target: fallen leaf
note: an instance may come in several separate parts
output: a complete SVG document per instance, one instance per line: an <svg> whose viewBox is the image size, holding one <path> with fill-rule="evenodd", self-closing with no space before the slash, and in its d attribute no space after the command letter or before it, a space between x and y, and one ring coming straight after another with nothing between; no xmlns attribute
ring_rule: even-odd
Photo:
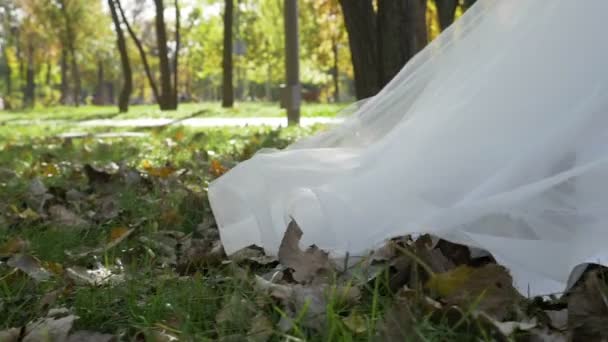
<svg viewBox="0 0 608 342"><path fill-rule="evenodd" d="M25 254L16 254L10 258L7 262L8 266L16 268L25 273L32 278L37 281L43 281L49 279L51 275L47 270L43 268L38 260L32 256Z"/></svg>
<svg viewBox="0 0 608 342"><path fill-rule="evenodd" d="M32 208L34 212L39 213L43 213L43 209L47 201L54 197L49 193L47 188L44 184L39 178L35 178L30 182L26 196L26 201L28 208ZM22 215L26 213L24 212Z"/></svg>
<svg viewBox="0 0 608 342"><path fill-rule="evenodd" d="M27 324L25 331L25 336L22 341L25 342L54 341L66 341L68 337L69 332L72 328L74 321L79 317L72 315L58 318L54 317L46 317Z"/></svg>
<svg viewBox="0 0 608 342"><path fill-rule="evenodd" d="M89 285L94 286L110 284L111 285L121 283L124 279L124 275L116 273L112 270L100 264L98 264L96 269L88 269L77 266L71 267L66 269L66 276L77 284L82 285Z"/></svg>
<svg viewBox="0 0 608 342"><path fill-rule="evenodd" d="M215 159L211 161L209 170L213 176L218 177L219 177L229 170L219 162L219 161Z"/></svg>
<svg viewBox="0 0 608 342"><path fill-rule="evenodd" d="M269 340L272 336L274 332L274 327L272 322L264 313L260 312L251 320L251 326L247 334L248 337L248 341L260 342L264 342Z"/></svg>
<svg viewBox="0 0 608 342"><path fill-rule="evenodd" d="M91 224L68 209L61 205L54 205L49 208L49 213L51 217L56 223L66 227L74 228L85 227Z"/></svg>
<svg viewBox="0 0 608 342"><path fill-rule="evenodd" d="M69 336L67 342L113 342L119 340L114 335L95 332L89 331L76 331Z"/></svg>
<svg viewBox="0 0 608 342"><path fill-rule="evenodd" d="M480 313L476 313L475 315L477 319L481 319L494 326L503 336L508 337L512 335L517 331L527 331L531 330L537 326L536 320L525 322L519 322L511 321L501 322L494 319L486 314L482 312Z"/></svg>
<svg viewBox="0 0 608 342"><path fill-rule="evenodd" d="M96 201L95 200L96 211L94 216L94 220L105 221L111 220L119 216L121 210L118 202L115 197L111 194L112 195L105 196Z"/></svg>
<svg viewBox="0 0 608 342"><path fill-rule="evenodd" d="M92 166L88 164L84 165L84 170L87 177L90 185L95 186L103 185L110 182L114 176L112 174L102 171L96 169Z"/></svg>
<svg viewBox="0 0 608 342"><path fill-rule="evenodd" d="M18 253L22 253L29 248L29 242L18 237L15 237L5 242L1 247L0 245L0 257L8 257Z"/></svg>
<svg viewBox="0 0 608 342"><path fill-rule="evenodd" d="M385 313L383 318L378 323L379 327L378 328L380 335L380 340L390 342L413 341L411 342L423 341L427 340L420 336L415 328L416 320L412 312L409 301L398 298L395 303L393 303Z"/></svg>
<svg viewBox="0 0 608 342"><path fill-rule="evenodd" d="M108 243L104 246L90 249L80 250L77 252L69 251L65 251L66 255L72 258L82 258L91 255L104 253L109 250L115 247L128 238L137 228L132 228L125 231L123 227L119 227L114 233L110 232L110 235L108 239Z"/></svg>
<svg viewBox="0 0 608 342"><path fill-rule="evenodd" d="M586 273L584 277L572 291L568 298L568 326L572 332L574 340L587 341L606 339L608 336L608 289L601 275L600 270L594 270Z"/></svg>
<svg viewBox="0 0 608 342"><path fill-rule="evenodd" d="M364 317L363 317L359 314L355 313L351 313L349 316L342 318L343 323L353 332L357 334L361 334L367 331L367 323Z"/></svg>
<svg viewBox="0 0 608 342"><path fill-rule="evenodd" d="M216 323L221 325L234 324L242 324L242 322L247 321L250 317L256 313L257 309L252 302L247 299L237 292L234 292L223 305L216 315Z"/></svg>
<svg viewBox="0 0 608 342"><path fill-rule="evenodd" d="M462 265L450 271L443 273L434 275L427 283L427 287L434 291L441 296L443 301L451 305L456 305L467 308L475 304L475 310L481 311L486 313L493 318L500 321L510 313L516 305L522 298L512 284L512 279L508 272L504 267L494 264L488 264L479 268L472 268L466 265Z"/></svg>
<svg viewBox="0 0 608 342"><path fill-rule="evenodd" d="M568 327L568 318L569 314L568 309L564 309L560 310L545 310L544 312L549 319L549 324L554 328L560 330L566 330Z"/></svg>
<svg viewBox="0 0 608 342"><path fill-rule="evenodd" d="M3 331L0 331L0 341L5 342L18 342L20 338L21 334L21 329L15 328L11 328Z"/></svg>
<svg viewBox="0 0 608 342"><path fill-rule="evenodd" d="M283 322L279 324L284 331L291 329L292 323L292 319L296 317L301 317L299 323L303 326L321 331L324 327L326 322L326 311L328 303L328 298L332 297L340 306L349 307L355 304L358 300L360 296L359 288L348 286L308 285L307 286L298 284L288 285L275 284L256 275L255 278L256 289L266 292L272 297L279 300L283 305L288 317L283 317Z"/></svg>
<svg viewBox="0 0 608 342"><path fill-rule="evenodd" d="M322 273L327 273L333 271L333 267L329 260L327 253L319 249L315 246L310 247L306 251L302 251L299 246L299 242L303 234L295 221L292 221L288 226L279 248L278 255L279 262L285 266L294 270L293 277L297 282L304 283L309 283Z"/></svg>

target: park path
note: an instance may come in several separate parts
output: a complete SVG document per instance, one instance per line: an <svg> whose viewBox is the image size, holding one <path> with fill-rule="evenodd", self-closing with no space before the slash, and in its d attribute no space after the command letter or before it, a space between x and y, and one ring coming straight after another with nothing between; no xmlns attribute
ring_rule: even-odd
<svg viewBox="0 0 608 342"><path fill-rule="evenodd" d="M176 125L191 127L233 127L256 126L270 126L272 127L287 126L287 119L282 117L254 117L232 118L206 117L208 118L189 118L185 119L155 118L119 119L99 119L79 121L63 120L16 120L9 123L15 125L74 125L84 127L128 127L137 128ZM300 124L303 126L310 126L316 124L334 124L342 122L343 118L325 117L302 117Z"/></svg>

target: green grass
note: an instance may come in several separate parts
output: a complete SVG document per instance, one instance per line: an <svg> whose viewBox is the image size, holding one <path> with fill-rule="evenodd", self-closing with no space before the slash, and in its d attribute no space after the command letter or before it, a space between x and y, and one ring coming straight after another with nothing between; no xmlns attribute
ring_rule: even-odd
<svg viewBox="0 0 608 342"><path fill-rule="evenodd" d="M116 106L91 106L71 107L61 106L46 108L38 108L22 111L0 111L0 123L9 123L16 120L72 120L77 121L95 119L122 119L145 118L172 118L177 119L196 115L196 117L278 117L285 116L285 110L279 108L278 104L274 103L252 102L237 103L234 108L228 109L221 107L219 103L204 102L206 103L182 103L176 111L160 111L156 105L135 105L131 106L128 113L119 113ZM343 104L316 104L312 103L302 105L302 116L306 117L327 116L333 116L347 105Z"/></svg>
<svg viewBox="0 0 608 342"><path fill-rule="evenodd" d="M78 285L56 273L49 281L36 282L0 262L0 330L10 327L19 327L36 318L44 316L47 294L54 290L58 295L51 307L70 307L79 318L75 328L118 334L129 340L140 333L151 337L162 331L172 332L182 340L213 341L221 339L238 341L245 338L256 315L261 313L273 323L271 341L283 341L288 335L311 341L365 341L378 339L379 323L395 303L395 295L390 288L387 268L374 282L361 282L362 298L356 305L346 305L337 294L330 295L326 309L325 328L320 331L307 327L303 312L290 331L280 331L277 326L285 309L277 302L254 288L253 273L268 271L225 263L204 264L183 270L160 263L160 252L141 242L141 238L152 238L163 232L180 231L185 234L194 233L197 225L212 215L206 197L206 184L215 177L209 172L209 161L215 159L228 166L248 158L261 147L284 147L301 137L320 130L322 126L273 130L269 128L229 128L200 130L180 127L144 130L149 135L142 138L94 139L60 139L57 134L73 129L70 125L52 127L0 125L0 164L4 170L12 170L16 175L0 175L0 246L18 238L29 241L28 253L39 259L48 267L91 267L99 263L110 269L122 264L125 280L121 284L100 286ZM122 213L112 219L94 220L88 228L70 228L46 218L18 219L15 214L30 207L28 200L28 185L37 177L55 191L76 190L89 196L80 202L80 215L98 211L99 190L92 190L82 170L85 163L101 168L113 162L147 173L146 168L170 167L176 170L189 170L176 178L151 177L148 185L108 187L103 189L114 198ZM465 323L456 330L452 322L432 319L421 313L414 323L416 334L428 340L478 340L483 338L475 328ZM96 258L90 256L74 259L66 251L75 252L104 245L116 227L136 227L134 235ZM87 118L106 114L91 107L61 112L37 111L22 115L37 117ZM250 105L256 114L235 111L234 115L280 115L268 105ZM355 333L344 321L350 315L359 316L363 330ZM312 112L329 114L333 107L320 105L306 109ZM228 320L216 320L229 307ZM147 113L143 106L128 114ZM102 132L100 128L90 128L89 132ZM182 110L197 111L195 105Z"/></svg>

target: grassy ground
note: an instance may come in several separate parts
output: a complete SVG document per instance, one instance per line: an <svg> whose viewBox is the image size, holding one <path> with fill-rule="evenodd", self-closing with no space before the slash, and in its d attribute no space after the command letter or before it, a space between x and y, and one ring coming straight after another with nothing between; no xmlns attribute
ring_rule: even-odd
<svg viewBox="0 0 608 342"><path fill-rule="evenodd" d="M78 120L103 119L163 118L172 118L177 119L196 115L196 117L214 117L218 116L229 117L280 117L285 115L285 111L279 108L278 104L274 103L247 102L243 103L237 103L235 107L231 109L221 108L220 103L182 103L176 111L160 111L156 105L141 105L131 106L128 113L119 113L115 106L82 106L77 108L60 106L49 108L40 108L24 111L0 111L0 123L21 119L40 120ZM338 111L346 106L345 104L305 104L302 108L302 116L306 117L325 116L334 116Z"/></svg>
<svg viewBox="0 0 608 342"><path fill-rule="evenodd" d="M227 259L218 248L218 237L206 195L207 183L264 146L280 148L299 138L325 128L320 126L303 129L231 128L197 130L179 127L146 130L146 137L102 139L91 137L72 139L57 138L57 134L72 130L69 125L49 128L0 125L0 330L21 326L48 314L50 308L65 307L78 317L73 330L87 330L118 335L123 340L169 341L171 336L187 341L281 341L285 340L334 341L466 341L527 339L526 333L503 333L491 320L472 314L479 308L500 316L500 320L520 320L532 310L528 302L514 293L504 270L496 266L460 266L443 278L435 275L455 265L435 249L429 250L424 243L397 242L386 262L333 272L321 283L295 285L289 271L251 250L249 257ZM107 112L85 108L51 115L41 111L28 114L39 118L56 117L79 119L103 116ZM238 112L234 115L277 115L277 111L268 111L268 106L251 104L259 113ZM336 107L318 106L309 111L331 115ZM467 282L472 273L494 289ZM212 105L182 106L184 115ZM453 295L456 284L468 291L466 297ZM282 277L274 286L259 280L275 278ZM103 132L98 128L89 128L90 133ZM483 301L489 292L491 301Z"/></svg>

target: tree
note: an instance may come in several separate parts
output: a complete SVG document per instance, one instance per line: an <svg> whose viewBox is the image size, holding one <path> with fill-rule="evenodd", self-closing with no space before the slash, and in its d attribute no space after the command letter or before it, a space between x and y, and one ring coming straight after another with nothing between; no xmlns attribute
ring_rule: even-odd
<svg viewBox="0 0 608 342"><path fill-rule="evenodd" d="M361 99L373 96L396 75L407 62L412 57L426 45L427 37L425 16L426 10L426 0L378 0L376 11L372 0L362 0L358 1L340 0L348 35L355 77L356 97Z"/></svg>
<svg viewBox="0 0 608 342"><path fill-rule="evenodd" d="M435 5L436 3L438 17L440 25L442 31L444 30L452 24L455 18L456 9L458 5L458 0L435 0Z"/></svg>
<svg viewBox="0 0 608 342"><path fill-rule="evenodd" d="M124 112L128 111L129 102L133 86L133 82L132 71L129 59L128 52L124 35L115 5L114 0L108 0L108 4L116 33L116 39L121 61L123 79L123 83L118 103L119 111Z"/></svg>
<svg viewBox="0 0 608 342"><path fill-rule="evenodd" d="M127 29L139 52L144 68L147 77L155 98L161 110L172 110L176 109L178 105L177 92L177 75L173 74L170 65L166 26L164 15L164 4L163 0L154 0L155 8L155 18L154 22L156 37L156 41L159 60L160 82L160 92L155 79L152 73L148 59L142 43L129 23L121 4L120 0L116 0L115 4ZM179 30L179 7L178 0L175 0L176 18L175 52L173 67L173 73L178 73L178 58L180 41Z"/></svg>
<svg viewBox="0 0 608 342"><path fill-rule="evenodd" d="M224 24L223 45L223 56L222 67L223 71L222 86L222 107L229 108L233 107L234 103L233 67L233 54L232 50L233 40L233 31L234 5L233 0L225 0L224 15L223 26Z"/></svg>
<svg viewBox="0 0 608 342"><path fill-rule="evenodd" d="M64 48L66 48L70 56L70 64L74 86L74 91L73 96L75 105L79 106L81 99L81 85L80 70L78 64L76 50L76 39L74 29L74 24L78 22L75 18L79 15L82 9L77 7L79 3L75 1L66 2L67 0L59 0L60 9L64 21L65 29ZM67 8L71 4L75 4L74 8Z"/></svg>

